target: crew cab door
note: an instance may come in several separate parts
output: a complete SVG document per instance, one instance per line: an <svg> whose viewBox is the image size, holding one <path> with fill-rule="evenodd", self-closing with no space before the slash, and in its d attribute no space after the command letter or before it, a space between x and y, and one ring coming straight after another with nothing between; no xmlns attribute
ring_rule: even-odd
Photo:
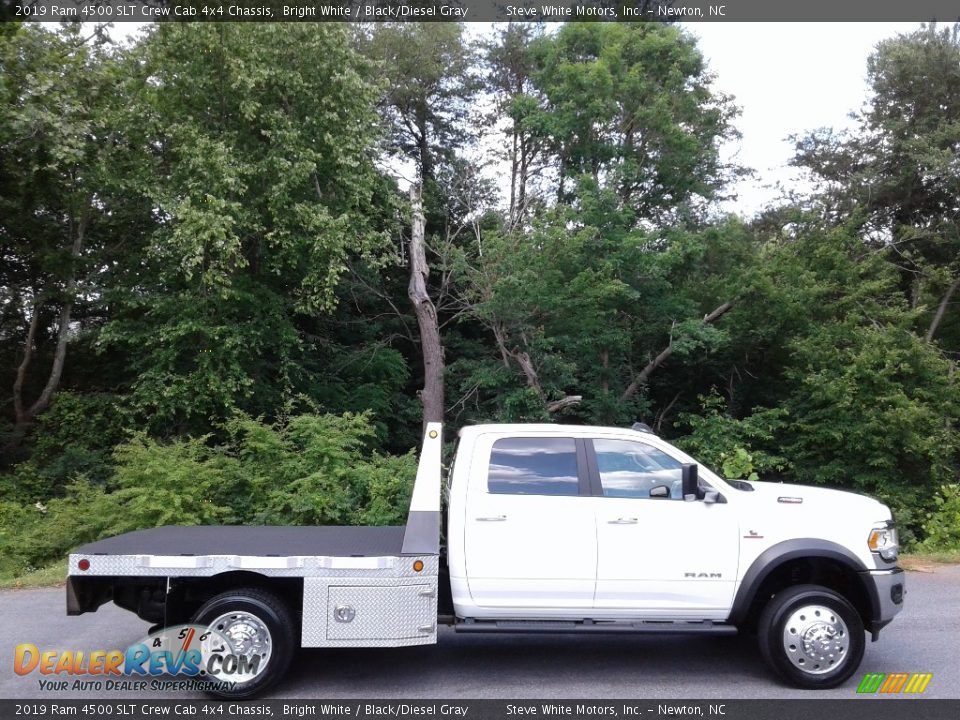
<svg viewBox="0 0 960 720"><path fill-rule="evenodd" d="M469 482L464 534L467 579L473 603L484 608L549 608L591 610L593 602L597 564L597 542L585 455L585 441L569 437L525 435L511 436L482 435L478 438Z"/></svg>
<svg viewBox="0 0 960 720"><path fill-rule="evenodd" d="M588 454L596 514L598 550L598 569L595 608L606 610L621 610L636 617L682 617L724 620L731 606L738 565L739 527L734 507L727 503L706 504L702 500L684 501L681 492L681 468L685 460L652 443L630 439L596 438L588 441Z"/></svg>

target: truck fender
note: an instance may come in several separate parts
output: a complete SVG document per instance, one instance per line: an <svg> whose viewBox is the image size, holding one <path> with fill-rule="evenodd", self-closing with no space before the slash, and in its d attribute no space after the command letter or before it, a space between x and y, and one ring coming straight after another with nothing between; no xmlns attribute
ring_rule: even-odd
<svg viewBox="0 0 960 720"><path fill-rule="evenodd" d="M741 624L746 620L752 604L759 589L771 573L784 563L795 559L808 558L820 558L832 560L857 573L857 578L870 600L871 609L875 616L879 609L879 601L872 583L863 583L863 575L868 569L858 557L844 547L834 542L811 538L798 538L780 542L768 548L757 557L744 575L734 599L728 621L732 624ZM864 618L867 625L871 618Z"/></svg>

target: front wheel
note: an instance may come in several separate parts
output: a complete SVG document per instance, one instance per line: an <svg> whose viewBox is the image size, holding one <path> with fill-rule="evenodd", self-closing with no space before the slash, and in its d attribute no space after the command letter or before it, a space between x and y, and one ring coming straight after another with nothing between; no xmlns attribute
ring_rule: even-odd
<svg viewBox="0 0 960 720"><path fill-rule="evenodd" d="M824 689L837 686L849 678L859 666L865 649L864 625L855 608L843 597L827 588L815 585L801 585L787 588L775 595L763 610L758 625L758 636L761 652L765 659L784 680L795 686L808 689Z"/></svg>
<svg viewBox="0 0 960 720"><path fill-rule="evenodd" d="M225 647L216 662L217 674L205 679L222 682L224 689L206 691L212 696L227 699L246 699L260 693L286 673L295 651L295 621L285 602L271 593L253 587L224 592L210 599L194 614L193 623L208 627L217 638L222 638Z"/></svg>

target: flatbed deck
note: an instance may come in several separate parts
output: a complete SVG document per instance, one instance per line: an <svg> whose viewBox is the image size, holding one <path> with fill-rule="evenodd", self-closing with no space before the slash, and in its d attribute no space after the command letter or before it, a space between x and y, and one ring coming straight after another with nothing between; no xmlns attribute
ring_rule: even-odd
<svg viewBox="0 0 960 720"><path fill-rule="evenodd" d="M270 594L278 607L288 610L299 626L300 647L397 647L436 643L440 585L441 455L442 441L440 423L428 424L405 526L168 526L139 530L85 544L69 554L66 593L68 615L92 612L108 601L137 614L143 621L167 627L188 622L212 602L240 603L244 592ZM277 617L262 609L264 628ZM243 613L255 613L246 604Z"/></svg>
<svg viewBox="0 0 960 720"><path fill-rule="evenodd" d="M232 555L267 557L319 556L346 557L381 557L402 555L405 527L299 526L166 526L128 533L87 544L72 551L77 555L125 555L202 556Z"/></svg>

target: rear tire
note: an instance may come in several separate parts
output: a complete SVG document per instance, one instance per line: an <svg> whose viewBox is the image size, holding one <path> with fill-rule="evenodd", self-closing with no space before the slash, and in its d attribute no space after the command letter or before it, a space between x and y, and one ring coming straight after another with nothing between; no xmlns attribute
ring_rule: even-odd
<svg viewBox="0 0 960 720"><path fill-rule="evenodd" d="M864 624L855 608L842 596L824 587L815 585L799 585L784 589L770 600L761 614L758 624L758 639L762 656L781 678L794 686L807 689L824 689L834 687L846 681L859 667L865 648Z"/></svg>
<svg viewBox="0 0 960 720"><path fill-rule="evenodd" d="M192 619L193 623L205 626L222 634L234 644L238 653L258 662L258 673L250 680L236 683L230 690L206 691L213 697L228 699L246 699L258 694L280 679L288 669L296 648L295 620L287 604L273 593L254 588L243 588L224 592L210 599L197 612ZM226 680L232 681L228 674L218 678L207 676L206 681Z"/></svg>

